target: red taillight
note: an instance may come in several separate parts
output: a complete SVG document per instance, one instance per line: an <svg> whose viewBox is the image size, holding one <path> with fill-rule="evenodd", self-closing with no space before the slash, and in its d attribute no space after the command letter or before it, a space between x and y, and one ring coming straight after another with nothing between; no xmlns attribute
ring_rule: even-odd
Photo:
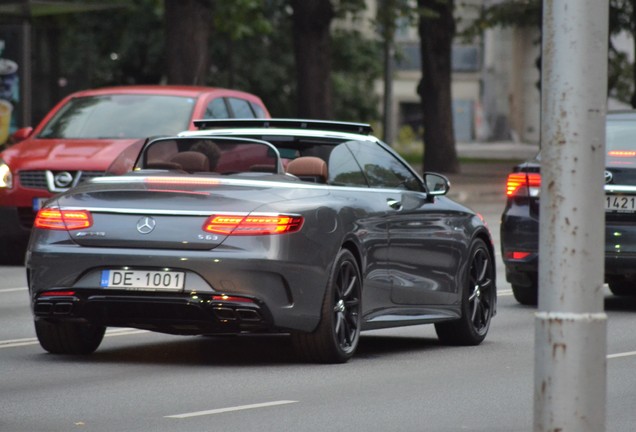
<svg viewBox="0 0 636 432"><path fill-rule="evenodd" d="M506 187L506 195L509 197L517 196L522 193L526 193L530 196L538 196L541 183L541 175L537 173L516 172L508 175Z"/></svg>
<svg viewBox="0 0 636 432"><path fill-rule="evenodd" d="M518 260L522 260L527 258L532 254L531 252L521 251L509 251L505 252L505 258L507 259Z"/></svg>
<svg viewBox="0 0 636 432"><path fill-rule="evenodd" d="M617 150L613 150L608 152L608 155L612 157L636 157L636 151Z"/></svg>
<svg viewBox="0 0 636 432"><path fill-rule="evenodd" d="M49 297L68 296L73 296L75 295L75 291L47 291L40 294L40 297Z"/></svg>
<svg viewBox="0 0 636 432"><path fill-rule="evenodd" d="M85 210L65 210L46 208L38 211L34 222L34 226L41 229L62 230L76 230L91 227L93 222L90 212Z"/></svg>
<svg viewBox="0 0 636 432"><path fill-rule="evenodd" d="M212 185L217 185L221 183L218 179L202 177L169 176L150 176L145 178L145 182L152 185L190 185L197 186L201 185L205 186Z"/></svg>
<svg viewBox="0 0 636 432"><path fill-rule="evenodd" d="M203 226L203 230L207 232L225 235L267 235L289 233L297 231L302 227L303 219L301 216L284 215L276 214L228 214L226 215L213 215L208 218Z"/></svg>

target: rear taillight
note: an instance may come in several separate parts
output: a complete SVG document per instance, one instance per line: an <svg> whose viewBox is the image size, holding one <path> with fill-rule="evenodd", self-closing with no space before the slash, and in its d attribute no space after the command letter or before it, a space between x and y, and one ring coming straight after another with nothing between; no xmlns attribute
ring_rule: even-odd
<svg viewBox="0 0 636 432"><path fill-rule="evenodd" d="M34 223L35 228L54 230L72 230L83 229L91 227L93 222L91 212L84 210L63 210L57 209L45 208L38 211Z"/></svg>
<svg viewBox="0 0 636 432"><path fill-rule="evenodd" d="M513 197L527 195L525 196L535 197L539 196L541 181L541 177L540 173L515 172L508 175L506 187L506 195L509 197Z"/></svg>
<svg viewBox="0 0 636 432"><path fill-rule="evenodd" d="M203 230L212 233L226 235L267 235L289 233L298 231L302 227L303 219L301 216L293 215L271 214L224 214L210 216L203 225Z"/></svg>
<svg viewBox="0 0 636 432"><path fill-rule="evenodd" d="M521 251L506 251L504 254L505 259L512 260L524 260L528 258L529 256L533 254L531 252Z"/></svg>
<svg viewBox="0 0 636 432"><path fill-rule="evenodd" d="M626 150L613 150L608 152L608 156L612 157L631 158L636 157L636 151Z"/></svg>
<svg viewBox="0 0 636 432"><path fill-rule="evenodd" d="M73 296L75 295L75 291L45 291L40 294L40 297L64 297Z"/></svg>

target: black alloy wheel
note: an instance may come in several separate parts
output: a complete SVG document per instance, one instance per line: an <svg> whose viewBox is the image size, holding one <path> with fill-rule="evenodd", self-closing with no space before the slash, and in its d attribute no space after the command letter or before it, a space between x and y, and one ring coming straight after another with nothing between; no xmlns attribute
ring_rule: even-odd
<svg viewBox="0 0 636 432"><path fill-rule="evenodd" d="M325 363L344 363L353 356L358 346L361 327L361 294L362 284L360 271L356 259L348 249L342 249L338 254L334 262L328 283L322 308L321 320L316 330L311 333L293 333L292 339L300 354L310 361Z"/></svg>
<svg viewBox="0 0 636 432"><path fill-rule="evenodd" d="M476 239L471 246L465 284L462 295L462 315L460 319L435 324L436 331L441 342L450 345L478 345L484 340L488 332L492 316L495 312L496 302L495 267L493 258L484 241L480 239Z"/></svg>

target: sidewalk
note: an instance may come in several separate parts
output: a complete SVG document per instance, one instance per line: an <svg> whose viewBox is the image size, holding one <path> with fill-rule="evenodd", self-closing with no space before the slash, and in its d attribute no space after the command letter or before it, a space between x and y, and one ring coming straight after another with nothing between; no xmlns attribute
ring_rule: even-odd
<svg viewBox="0 0 636 432"><path fill-rule="evenodd" d="M505 188L507 176L512 170L513 166L520 162L533 158L538 152L538 146L529 144L508 142L496 142L492 143L457 143L456 148L461 161L460 173L447 175L451 183L449 197L461 203L482 202L496 202L505 200Z"/></svg>
<svg viewBox="0 0 636 432"><path fill-rule="evenodd" d="M531 144L511 142L464 142L455 144L459 158L471 159L510 160L516 160L521 161L533 158L539 152L539 146L535 144Z"/></svg>

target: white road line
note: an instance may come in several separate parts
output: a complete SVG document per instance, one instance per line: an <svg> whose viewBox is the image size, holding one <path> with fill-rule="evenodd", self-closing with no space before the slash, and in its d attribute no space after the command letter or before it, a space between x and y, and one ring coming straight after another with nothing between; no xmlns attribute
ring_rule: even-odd
<svg viewBox="0 0 636 432"><path fill-rule="evenodd" d="M39 343L37 338L25 338L21 339L17 339L0 341L0 349L32 345L36 345ZM105 337L118 336L122 336L131 335L150 332L146 330L133 329L125 328L119 329L107 330Z"/></svg>
<svg viewBox="0 0 636 432"><path fill-rule="evenodd" d="M33 338L24 338L26 339L22 339L10 340L0 341L0 349L7 348L9 348L16 347L39 344L38 343L37 339Z"/></svg>
<svg viewBox="0 0 636 432"><path fill-rule="evenodd" d="M636 351L633 351L629 352L619 353L615 354L607 355L607 359L612 359L626 357L632 356L636 356Z"/></svg>
<svg viewBox="0 0 636 432"><path fill-rule="evenodd" d="M499 290L498 292L497 290L497 295L500 296L505 296L512 295L512 290Z"/></svg>
<svg viewBox="0 0 636 432"><path fill-rule="evenodd" d="M18 287L16 288L8 288L0 289L0 293L4 293L22 291L26 291L29 289L26 287Z"/></svg>
<svg viewBox="0 0 636 432"><path fill-rule="evenodd" d="M277 401L232 407L202 411L180 414L165 416L165 418L173 418L180 419L199 416L211 415L229 412L236 411L260 408L269 407L288 404L296 403L299 401L281 400L282 401Z"/></svg>

